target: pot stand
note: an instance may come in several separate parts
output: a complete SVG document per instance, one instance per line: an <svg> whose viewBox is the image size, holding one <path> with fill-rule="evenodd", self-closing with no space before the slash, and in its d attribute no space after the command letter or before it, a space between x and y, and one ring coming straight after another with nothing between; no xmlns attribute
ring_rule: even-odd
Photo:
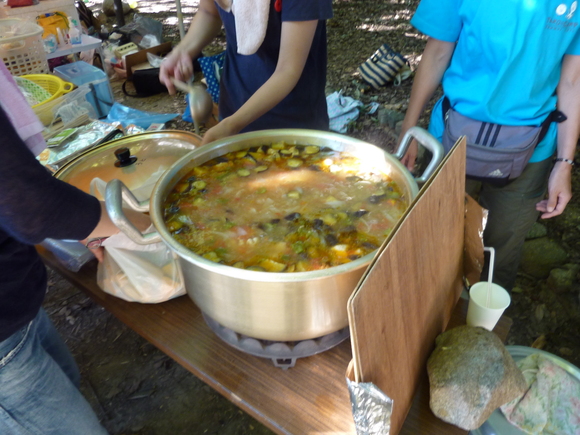
<svg viewBox="0 0 580 435"><path fill-rule="evenodd" d="M291 342L262 340L243 335L223 326L213 319L205 314L202 315L208 325L217 336L231 346L243 352L259 357L271 359L274 365L285 370L295 366L297 359L314 355L330 349L339 344L350 336L349 327L346 327L338 331L317 338L299 341L289 341Z"/></svg>

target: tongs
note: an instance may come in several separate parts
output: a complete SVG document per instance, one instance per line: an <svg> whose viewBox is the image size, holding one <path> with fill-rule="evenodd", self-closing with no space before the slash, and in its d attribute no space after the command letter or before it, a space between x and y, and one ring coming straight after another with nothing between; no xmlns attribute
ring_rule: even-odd
<svg viewBox="0 0 580 435"><path fill-rule="evenodd" d="M172 82L177 89L188 93L190 111L194 124L195 131L198 136L200 133L199 125L206 123L213 110L213 103L211 98L204 85L199 83L195 84L189 84L171 77Z"/></svg>

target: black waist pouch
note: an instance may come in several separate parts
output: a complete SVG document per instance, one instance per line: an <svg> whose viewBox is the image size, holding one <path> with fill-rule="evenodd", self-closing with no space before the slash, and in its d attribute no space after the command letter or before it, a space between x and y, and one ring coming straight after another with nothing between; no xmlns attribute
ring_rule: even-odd
<svg viewBox="0 0 580 435"><path fill-rule="evenodd" d="M462 136L466 136L467 146L466 176L472 179L493 183L501 186L518 177L523 171L530 159L537 145L545 136L551 123L565 121L566 117L562 112L554 110L540 126L508 126L478 121L462 115L450 107L447 97L443 102L443 109L445 128L442 141L443 146L446 152L450 150L458 139Z"/></svg>
<svg viewBox="0 0 580 435"><path fill-rule="evenodd" d="M123 83L122 89L125 95L133 97L146 97L167 91L166 86L159 81L159 68L151 68L138 70L133 73L131 81L135 90L134 94L129 93L126 88L128 80Z"/></svg>

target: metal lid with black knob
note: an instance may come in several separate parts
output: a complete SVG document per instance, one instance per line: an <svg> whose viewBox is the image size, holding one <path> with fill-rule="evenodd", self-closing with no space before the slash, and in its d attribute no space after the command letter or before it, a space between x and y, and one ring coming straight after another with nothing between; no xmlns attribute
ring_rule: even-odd
<svg viewBox="0 0 580 435"><path fill-rule="evenodd" d="M95 179L99 179L106 183L113 179L119 179L134 191L145 185L152 185L175 162L186 154L194 150L201 142L201 137L191 132L166 130L164 131L148 132L127 136L102 144L83 153L58 170L54 175L58 179L65 181L88 193L91 191L90 184ZM101 200L102 196L97 192L91 192Z"/></svg>
<svg viewBox="0 0 580 435"><path fill-rule="evenodd" d="M133 164L137 161L137 157L131 155L130 149L126 147L122 147L115 150L114 154L117 159L118 160L114 163L116 167L124 167L129 166Z"/></svg>

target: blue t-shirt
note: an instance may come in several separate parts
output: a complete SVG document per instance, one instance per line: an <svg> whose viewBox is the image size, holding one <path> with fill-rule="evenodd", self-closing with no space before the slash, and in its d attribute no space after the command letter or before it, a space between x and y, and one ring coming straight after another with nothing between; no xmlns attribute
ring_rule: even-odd
<svg viewBox="0 0 580 435"><path fill-rule="evenodd" d="M578 1L572 0L422 0L410 23L420 31L433 38L457 44L449 66L442 79L443 89L455 110L466 116L482 121L506 125L539 125L556 107L556 89L560 79L562 60L565 54L580 55L580 34ZM557 126L552 124L546 137L536 149L530 161L541 161L551 156L555 150ZM439 138L442 134L443 126L440 101L434 108L431 120L430 131Z"/></svg>
<svg viewBox="0 0 580 435"><path fill-rule="evenodd" d="M306 128L322 130L328 130L329 124L325 94L327 63L326 27L325 20L332 18L332 0L282 0L282 11L277 13L271 0L268 25L264 41L254 55L241 55L237 53L237 45L234 16L218 7L225 29L227 42L226 55L220 89L219 111L222 118L232 115L270 78L276 68L280 46L282 21L300 21L319 20L312 45L302 74L295 88L275 107L242 130L242 132L278 128Z"/></svg>

